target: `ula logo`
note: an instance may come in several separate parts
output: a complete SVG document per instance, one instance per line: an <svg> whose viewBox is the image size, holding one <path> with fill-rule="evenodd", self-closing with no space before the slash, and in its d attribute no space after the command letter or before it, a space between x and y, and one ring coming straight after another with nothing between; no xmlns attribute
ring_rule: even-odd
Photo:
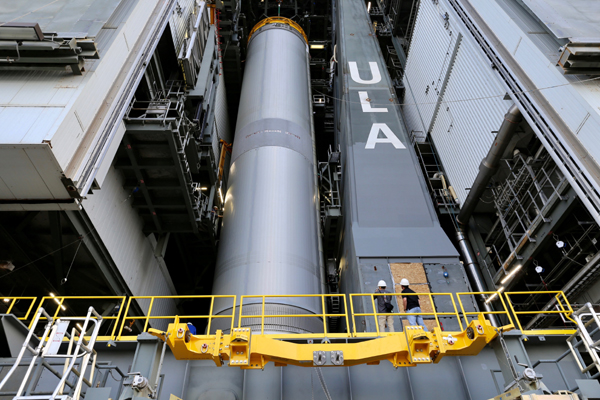
<svg viewBox="0 0 600 400"><path fill-rule="evenodd" d="M387 143L391 144L397 149L404 149L406 148L386 123L373 123L364 149L374 149L377 144L382 144ZM349 67L351 77L354 82L367 85L372 84L376 84L381 81L381 74L377 62L369 62L371 77L370 81L361 78L356 62L350 60ZM366 113L388 113L387 107L375 108L371 106L367 91L358 91L362 111ZM381 132L384 137L379 137Z"/></svg>

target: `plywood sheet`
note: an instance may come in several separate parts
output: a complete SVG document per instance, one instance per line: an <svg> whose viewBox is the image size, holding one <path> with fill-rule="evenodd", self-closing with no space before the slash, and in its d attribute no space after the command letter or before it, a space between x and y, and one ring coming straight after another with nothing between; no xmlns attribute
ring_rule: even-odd
<svg viewBox="0 0 600 400"><path fill-rule="evenodd" d="M405 278L409 280L410 284L423 283L427 283L427 277L422 263L391 263L390 267L393 279L395 284L399 285L401 279Z"/></svg>
<svg viewBox="0 0 600 400"><path fill-rule="evenodd" d="M400 281L404 278L408 279L410 284L410 288L417 293L430 293L429 285L427 279L424 267L422 263L391 263L390 267L394 283L395 293L401 293ZM419 301L422 312L427 313L433 312L433 308L428 295L419 295ZM437 325L434 319L429 320L425 319L425 324L430 331ZM397 296L397 301L400 307L399 312L403 312L403 304L401 296ZM403 326L409 326L407 316L402 316L402 320Z"/></svg>

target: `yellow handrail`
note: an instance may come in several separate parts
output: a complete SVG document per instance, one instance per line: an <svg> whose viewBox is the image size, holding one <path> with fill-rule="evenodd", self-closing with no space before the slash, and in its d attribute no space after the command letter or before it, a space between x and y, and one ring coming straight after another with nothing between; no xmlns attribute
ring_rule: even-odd
<svg viewBox="0 0 600 400"><path fill-rule="evenodd" d="M29 319L32 310L37 300L37 297L10 296L2 297L4 303L9 303L7 309L6 314L10 314L16 304L23 300L26 301L30 301L29 306L25 315L17 318L20 320L25 320Z"/></svg>
<svg viewBox="0 0 600 400"><path fill-rule="evenodd" d="M517 326L524 335L572 335L578 330L574 329L550 329L528 330L524 330L519 317L520 315L545 314L558 314L563 316L574 323L576 322L571 317L573 311L563 291L538 291L534 292L520 291L518 292L506 292L505 295L511 311L514 314ZM554 295L561 310L545 311L541 310L535 311L515 311L510 296L521 295L531 295L534 294L545 294ZM561 296L567 306L566 310L561 301Z"/></svg>
<svg viewBox="0 0 600 400"><path fill-rule="evenodd" d="M394 333L383 333L379 331L378 316L410 316L414 313L400 312L384 313L378 312L375 303L375 296L428 296L433 312L421 312L417 315L424 316L434 316L437 326L440 327L439 316L455 316L462 332L463 326L462 321L454 300L452 293L372 293L350 294L350 299L353 327L353 337L367 337L374 336L372 332L357 332L356 317L374 317L375 327L377 336L383 336L392 334ZM446 312L437 312L432 296L450 296L454 311ZM354 310L354 303L353 299L357 297L370 297L374 312L356 313Z"/></svg>
<svg viewBox="0 0 600 400"><path fill-rule="evenodd" d="M118 334L115 339L118 341L133 341L137 340L137 335L123 335L122 333L127 320L140 320L144 321L144 326L143 331L146 332L150 324L150 320L167 320L171 321L177 319L208 319L207 328L207 334L209 334L212 320L216 318L231 318L231 323L230 328L233 329L235 316L236 300L236 295L176 295L174 296L133 296L129 297L119 328ZM152 315L155 299L171 300L210 299L211 303L209 315ZM221 299L232 299L232 313L223 315L213 315L213 308L214 300L218 298ZM135 300L150 300L148 309L145 315L130 315L131 303Z"/></svg>
<svg viewBox="0 0 600 400"><path fill-rule="evenodd" d="M43 307L49 312L48 306L44 307L47 301L50 301L56 303L56 309L52 317L56 319L61 311L67 316L72 317L85 317L85 313L79 316L70 309L65 306L65 301L69 302L81 300L82 301L86 301L85 308L86 313L90 301L99 300L116 300L119 305L119 310L116 316L109 315L103 316L103 320L114 320L112 331L109 336L98 336L96 340L104 341L113 339L116 331L117 324L121 317L121 315L126 298L126 296L44 296L39 303L34 314L35 315L39 309ZM33 319L29 323L29 329L32 329ZM40 319L46 319L43 315Z"/></svg>
<svg viewBox="0 0 600 400"><path fill-rule="evenodd" d="M36 306L37 297L3 297L7 314L15 311L19 302L30 302L27 311L23 317L24 310L20 310L19 319L28 323L31 329L32 316L42 307L55 318L62 316L75 317L78 313L99 301L111 300L119 305L116 315L102 316L106 320L111 321L104 336L99 336L97 340L104 341L114 340L125 341L136 341L137 335L124 333L125 326L130 321L139 321L136 333L149 330L156 320L164 320L170 322L177 319L207 319L206 334L210 335L215 328L214 319L230 319L227 330L220 326L217 330L225 331L243 327L248 320L254 321L252 325L260 323L260 332L255 333L278 339L298 337L307 338L337 338L387 336L395 334L379 332L378 316L409 316L413 314L404 312L378 313L375 296L427 296L432 306L432 312L421 312L420 316L432 316L440 328L440 317L449 317L456 318L461 331L469 324L473 316L476 320L481 315L504 315L508 324L501 327L505 331L516 328L521 330L524 335L569 335L575 332L575 328L524 330L521 320L523 316L538 314L557 314L574 323L571 317L573 310L564 293L560 291L522 292L511 292L503 293L490 291L486 292L431 293L371 293L349 294L349 300L345 294L266 295L256 295L240 296L239 307L237 303L238 296L228 295L131 296L43 296ZM321 318L322 332L295 334L269 334L264 327L274 318ZM157 315L157 301L166 299L177 301L184 300L205 299L210 302L208 315ZM300 314L275 314L266 306L270 303L276 303L278 299L292 299L313 298L315 303L320 303L320 312ZM545 311L517 311L512 300L516 295L548 294L556 300L556 309ZM464 296L480 296L487 296L488 300L492 298L503 309L495 311L465 311ZM343 333L329 333L327 318L343 318L347 330ZM375 322L374 332L358 332L357 317L374 318ZM438 296L448 296L454 310L439 313L434 301ZM343 310L337 313L327 313L327 298L340 297ZM355 312L354 301L367 297L365 305L373 307L373 312ZM147 310L135 313L132 309L134 301L146 300ZM227 302L226 314L220 313L215 316L215 308L219 299ZM244 308L249 302L261 310L252 315L244 314ZM85 302L85 307L81 307L81 302ZM81 313L80 317L84 317L86 313Z"/></svg>
<svg viewBox="0 0 600 400"><path fill-rule="evenodd" d="M470 315L477 316L481 314L488 315L505 315L510 323L501 327L503 331L513 330L515 326L512 318L509 312L501 292L495 291L486 291L484 292L457 292L456 295L460 306L461 312L464 318L467 325L469 324L468 316ZM498 298L503 306L503 311L485 311L465 312L463 304L461 298L464 295L476 296L479 295L487 295L487 301L491 301L491 299Z"/></svg>
<svg viewBox="0 0 600 400"><path fill-rule="evenodd" d="M327 318L335 317L340 318L344 317L348 325L349 319L347 309L346 299L344 294L307 294L303 295L249 295L241 296L238 323L238 328L242 328L245 324L241 323L243 319L252 319L261 318L261 327L260 334L265 335L265 318L321 318L323 323L323 333L309 333L295 334L296 336L300 335L304 338L321 338L324 336L331 338L346 338L352 336L348 333L329 333L327 329ZM266 304L266 299L274 299L276 298L320 298L321 308L322 313L298 314L265 314ZM343 313L332 314L326 313L325 299L329 297L339 297L343 298L344 309ZM243 315L243 309L245 300L252 298L261 299L261 315ZM286 334L269 334L269 337L276 338L290 337ZM252 303L254 306L256 303Z"/></svg>

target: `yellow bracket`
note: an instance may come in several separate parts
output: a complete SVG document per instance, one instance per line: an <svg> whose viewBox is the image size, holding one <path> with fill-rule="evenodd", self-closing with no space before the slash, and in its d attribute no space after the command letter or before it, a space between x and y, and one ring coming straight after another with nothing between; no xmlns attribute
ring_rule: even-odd
<svg viewBox="0 0 600 400"><path fill-rule="evenodd" d="M458 332L446 332L437 327L433 332L424 332L420 326L405 327L405 331L355 343L312 343L300 344L274 338L267 334L252 334L250 328L234 328L230 334L224 334L219 330L213 335L191 335L186 324L176 323L169 325L167 332L151 329L149 333L167 342L176 359L181 360L212 359L217 366L222 366L225 361L229 360L229 366L245 369L263 369L268 362L272 362L277 366L293 365L305 367L320 365L325 367L348 366L363 364L375 365L384 360L390 361L395 367L406 367L439 362L445 356L456 356L477 355L498 333L497 329L492 327L483 314L479 314L478 319L471 321L465 330ZM319 354L325 354L329 363L315 364Z"/></svg>

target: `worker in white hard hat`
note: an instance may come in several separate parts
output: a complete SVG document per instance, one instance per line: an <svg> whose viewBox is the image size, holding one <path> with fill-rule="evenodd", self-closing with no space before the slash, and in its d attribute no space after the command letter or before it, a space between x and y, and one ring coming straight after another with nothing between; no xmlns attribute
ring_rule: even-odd
<svg viewBox="0 0 600 400"><path fill-rule="evenodd" d="M376 301L377 305L377 313L389 313L393 310L393 305L391 304L392 296L387 296L384 295L380 296L375 296ZM386 326L389 330L389 332L395 332L393 323L393 319L391 315L378 315L379 332L385 332ZM378 288L374 293L391 293L386 290L387 284L383 279L378 282Z"/></svg>
<svg viewBox="0 0 600 400"><path fill-rule="evenodd" d="M414 314L416 315L408 315L407 317L409 322L411 326L418 325L422 326L424 331L429 331L424 323L422 316L418 315L422 312L420 306L419 300L417 295L406 295L410 293L416 293L411 289L409 287L409 282L405 277L400 283L402 289L403 297L402 295L404 309L406 313Z"/></svg>

